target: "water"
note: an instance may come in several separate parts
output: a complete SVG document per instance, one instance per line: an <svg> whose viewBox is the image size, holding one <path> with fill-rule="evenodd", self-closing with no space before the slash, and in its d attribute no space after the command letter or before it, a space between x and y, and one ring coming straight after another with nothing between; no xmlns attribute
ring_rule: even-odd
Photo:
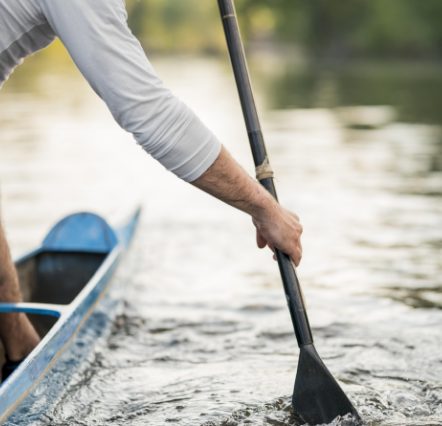
<svg viewBox="0 0 442 426"><path fill-rule="evenodd" d="M296 424L289 405L299 355L276 266L269 252L255 248L252 220L173 177L146 156L114 122L102 104L60 53L56 59L31 59L5 86L0 96L0 175L4 221L14 255L38 242L55 220L72 211L91 209L115 222L140 201L145 207L140 228L120 274L125 276L126 286L123 308L106 340L98 344L57 404L36 424L59 425L120 425L171 424L215 426ZM400 106L379 99L377 108L350 108L342 102L339 109L317 108L293 111L288 95L297 91L288 84L286 98L279 98L276 90L288 77L258 70L254 72L262 119L281 202L299 214L304 226L304 257L298 273L303 285L317 350L365 419L370 425L442 425L442 357L441 352L442 298L441 129L433 119L403 120ZM249 173L254 172L233 80L226 60L187 58L153 58L153 65L168 85L200 115ZM326 84L319 92L319 100L331 92ZM340 419L334 423L345 426L350 422Z"/></svg>

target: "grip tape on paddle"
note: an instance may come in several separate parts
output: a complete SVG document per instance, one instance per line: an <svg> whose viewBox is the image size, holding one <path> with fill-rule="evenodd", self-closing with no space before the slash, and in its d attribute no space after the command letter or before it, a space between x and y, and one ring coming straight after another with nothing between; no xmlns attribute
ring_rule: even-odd
<svg viewBox="0 0 442 426"><path fill-rule="evenodd" d="M255 172L256 178L257 180L261 180L269 177L273 177L274 173L271 167L267 157L266 157L263 163L255 168Z"/></svg>

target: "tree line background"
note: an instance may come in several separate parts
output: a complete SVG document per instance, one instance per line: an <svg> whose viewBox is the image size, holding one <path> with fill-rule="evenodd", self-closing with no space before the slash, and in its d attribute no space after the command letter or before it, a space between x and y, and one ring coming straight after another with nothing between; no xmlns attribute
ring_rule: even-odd
<svg viewBox="0 0 442 426"><path fill-rule="evenodd" d="M442 0L236 0L236 6L243 36L249 47L271 46L276 47L297 47L310 56L343 59L363 57L384 58L409 58L442 59ZM164 53L181 52L216 53L225 49L218 9L217 0L125 0L129 15L129 25L147 51Z"/></svg>

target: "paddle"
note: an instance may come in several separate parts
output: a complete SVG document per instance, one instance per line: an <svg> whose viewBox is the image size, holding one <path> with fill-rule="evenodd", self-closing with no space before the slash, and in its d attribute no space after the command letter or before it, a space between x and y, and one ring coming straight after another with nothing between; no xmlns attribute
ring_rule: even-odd
<svg viewBox="0 0 442 426"><path fill-rule="evenodd" d="M294 266L289 257L275 248L276 254L291 317L300 351L300 355L292 402L294 413L303 421L313 425L332 422L337 416L343 416L349 413L359 419L358 413L320 358L315 349L301 290ZM233 0L218 0L221 15L231 61L235 77L256 169L257 178L264 187L277 199L273 178L257 113L235 11Z"/></svg>

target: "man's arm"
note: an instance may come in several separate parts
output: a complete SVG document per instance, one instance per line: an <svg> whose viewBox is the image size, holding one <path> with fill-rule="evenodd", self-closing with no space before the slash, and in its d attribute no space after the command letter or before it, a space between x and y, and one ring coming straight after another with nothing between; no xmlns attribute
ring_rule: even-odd
<svg viewBox="0 0 442 426"><path fill-rule="evenodd" d="M299 265L302 255L302 248L300 240L302 229L298 216L280 206L265 188L249 176L239 164L234 160L223 146L220 154L213 164L198 179L194 180L191 184L226 203L250 215L257 230L257 243L260 248L268 246L272 249L276 247L291 257L297 267Z"/></svg>
<svg viewBox="0 0 442 426"><path fill-rule="evenodd" d="M3 343L9 360L14 361L21 361L36 347L40 340L40 338L27 317L24 313L14 314L1 313L0 316L0 339ZM17 273L13 262L10 253L0 218L0 302L15 303L21 302L21 298Z"/></svg>
<svg viewBox="0 0 442 426"><path fill-rule="evenodd" d="M64 44L80 70L94 90L106 103L117 122L126 130L132 133L139 144L158 161L184 181L189 182L225 202L251 215L257 230L258 247L275 246L292 257L295 263L299 264L301 253L300 237L301 229L297 216L280 207L271 196L234 161L212 133L185 104L178 99L164 86L146 57L140 45L127 26L124 0L74 0L68 1L40 0L42 11L53 30Z"/></svg>
<svg viewBox="0 0 442 426"><path fill-rule="evenodd" d="M190 182L201 176L220 154L221 143L188 106L175 96L165 87L147 58L140 44L131 32L126 22L127 16L124 0L39 0L42 11L53 31L61 40L81 72L95 92L103 99L115 119L121 127L132 134L140 146L167 169L186 182Z"/></svg>

